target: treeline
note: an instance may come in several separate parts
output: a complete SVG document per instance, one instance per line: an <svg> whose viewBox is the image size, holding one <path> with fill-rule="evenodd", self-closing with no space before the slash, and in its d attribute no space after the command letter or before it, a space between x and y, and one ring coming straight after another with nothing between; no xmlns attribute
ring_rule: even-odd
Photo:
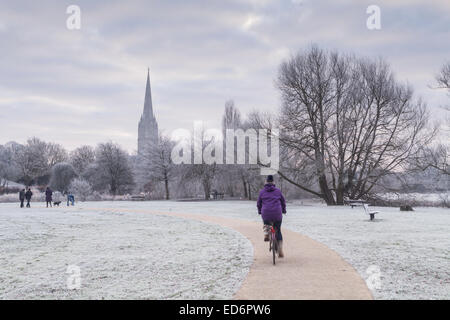
<svg viewBox="0 0 450 320"><path fill-rule="evenodd" d="M390 67L384 60L363 58L325 50L312 46L282 62L278 72L276 84L281 94L281 107L269 114L256 111L243 116L231 100L226 103L222 121L222 131L229 129L255 130L266 129L273 134L273 129L280 129L280 164L277 183L293 197L301 195L322 198L328 205L343 204L345 199L371 199L378 193L408 190L408 183L417 182L416 175L429 177L442 190L449 190L448 149L449 126L448 107L442 107L443 121L440 125L432 125L426 103L414 95L411 86L396 79ZM0 178L30 185L49 185L63 193L70 187L86 194L92 191L114 194L144 193L151 198L173 198L202 196L208 200L211 193L223 193L230 197L253 199L265 181L260 174L261 163L234 165L208 163L174 165L170 158L175 142L161 133L158 145L151 145L140 155L130 155L118 145L110 142L100 144L95 148L85 145L68 153L61 145L30 138L25 145L10 143L0 147ZM450 90L450 62L435 77L437 89ZM211 146L219 142L205 136L200 143L202 150L214 150ZM440 136L444 138L440 144L436 138Z"/></svg>
<svg viewBox="0 0 450 320"><path fill-rule="evenodd" d="M133 173L129 155L119 146L111 142L101 143L95 148L88 146L82 146L70 152L58 144L43 141L33 136L23 145L12 141L0 147L0 176L5 184L7 180L21 183L27 186L44 186L49 185L55 190L62 192L75 191L83 197L88 195L91 191L106 192L113 194L123 194L132 191L134 186Z"/></svg>

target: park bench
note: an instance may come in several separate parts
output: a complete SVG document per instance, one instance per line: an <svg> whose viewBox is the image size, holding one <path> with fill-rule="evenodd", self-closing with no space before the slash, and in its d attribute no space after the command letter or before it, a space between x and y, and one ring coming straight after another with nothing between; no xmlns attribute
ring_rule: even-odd
<svg viewBox="0 0 450 320"><path fill-rule="evenodd" d="M131 195L131 200L134 201L143 201L145 200L145 196L141 195L133 195L132 197Z"/></svg>
<svg viewBox="0 0 450 320"><path fill-rule="evenodd" d="M349 199L345 200L345 203L351 206L352 210L354 208L352 207L359 206L364 206L362 205L367 204L367 202L363 200L347 200Z"/></svg>
<svg viewBox="0 0 450 320"><path fill-rule="evenodd" d="M220 193L216 191L213 191L210 196L210 198L213 197L211 198L215 200L220 199L224 199L224 193Z"/></svg>
<svg viewBox="0 0 450 320"><path fill-rule="evenodd" d="M370 211L369 209L369 205L366 203L364 203L363 206L364 209L367 215L368 214L370 217L371 222L375 217L375 214L379 213L379 211Z"/></svg>

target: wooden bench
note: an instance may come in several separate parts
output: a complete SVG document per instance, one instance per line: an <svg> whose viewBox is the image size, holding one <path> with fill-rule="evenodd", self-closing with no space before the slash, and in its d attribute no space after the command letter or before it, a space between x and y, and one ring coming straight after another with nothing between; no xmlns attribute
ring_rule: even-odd
<svg viewBox="0 0 450 320"><path fill-rule="evenodd" d="M210 198L214 199L215 200L220 199L224 199L224 193L214 192L210 194Z"/></svg>
<svg viewBox="0 0 450 320"><path fill-rule="evenodd" d="M367 202L363 200L345 200L345 202L346 204L351 206L352 210L354 208L352 207L359 206L364 206L362 205L367 204Z"/></svg>
<svg viewBox="0 0 450 320"><path fill-rule="evenodd" d="M145 196L141 195L133 195L132 197L131 195L131 200L134 201L143 201L145 200Z"/></svg>
<svg viewBox="0 0 450 320"><path fill-rule="evenodd" d="M369 205L366 203L364 203L363 206L364 209L367 215L368 214L370 217L371 222L375 217L375 214L379 213L379 211L370 211L369 209Z"/></svg>

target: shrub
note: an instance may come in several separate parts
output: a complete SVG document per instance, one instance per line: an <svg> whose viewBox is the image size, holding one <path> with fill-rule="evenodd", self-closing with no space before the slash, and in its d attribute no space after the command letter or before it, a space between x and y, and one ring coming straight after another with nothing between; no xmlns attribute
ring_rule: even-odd
<svg viewBox="0 0 450 320"><path fill-rule="evenodd" d="M50 184L52 188L58 191L63 192L67 191L67 189L71 182L76 176L75 170L71 164L63 162L55 164L52 168L51 175Z"/></svg>
<svg viewBox="0 0 450 320"><path fill-rule="evenodd" d="M84 179L80 178L75 178L71 183L69 187L69 191L77 198L81 201L86 201L86 200L92 193L92 187L89 182Z"/></svg>

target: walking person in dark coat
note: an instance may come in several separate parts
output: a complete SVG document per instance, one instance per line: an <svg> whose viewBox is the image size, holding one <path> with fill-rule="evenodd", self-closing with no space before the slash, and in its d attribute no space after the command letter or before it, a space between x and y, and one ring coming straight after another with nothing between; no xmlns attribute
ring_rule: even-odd
<svg viewBox="0 0 450 320"><path fill-rule="evenodd" d="M69 193L67 195L67 206L69 206L69 202L73 207L74 205L75 199L73 194Z"/></svg>
<svg viewBox="0 0 450 320"><path fill-rule="evenodd" d="M24 207L25 193L25 189L22 189L19 193L20 207L22 208Z"/></svg>
<svg viewBox="0 0 450 320"><path fill-rule="evenodd" d="M26 207L29 208L30 208L30 202L33 194L30 188L29 187L25 194L25 199L27 200L27 204Z"/></svg>
<svg viewBox="0 0 450 320"><path fill-rule="evenodd" d="M276 237L279 247L278 254L280 258L284 257L283 246L283 239L281 231L282 218L282 214L286 214L286 203L281 191L275 187L273 176L269 175L266 180L267 182L264 187L260 192L257 202L258 213L261 215L264 225L264 241L269 241L269 233L271 223L276 230Z"/></svg>
<svg viewBox="0 0 450 320"><path fill-rule="evenodd" d="M46 196L46 205L48 209L49 203L51 208L52 206L52 195L53 191L48 187L47 186L45 194Z"/></svg>

